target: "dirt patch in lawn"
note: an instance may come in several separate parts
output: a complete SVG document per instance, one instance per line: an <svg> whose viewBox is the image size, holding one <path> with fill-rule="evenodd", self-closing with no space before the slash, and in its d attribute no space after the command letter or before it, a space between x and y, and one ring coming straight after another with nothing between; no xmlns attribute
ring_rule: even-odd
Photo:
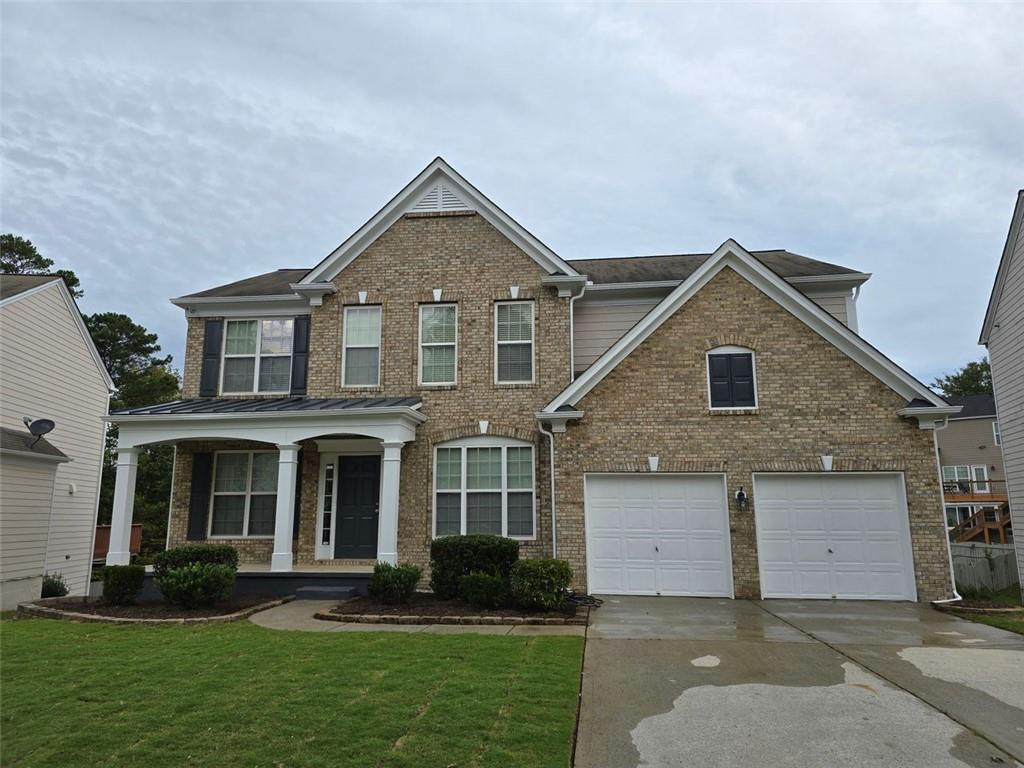
<svg viewBox="0 0 1024 768"><path fill-rule="evenodd" d="M458 618L469 617L536 619L542 620L549 619L585 619L589 609L570 604L557 611L527 611L517 608L479 609L458 600L442 600L429 593L416 593L409 604L390 605L379 602L367 597L357 597L342 603L331 610L332 614L345 616L358 615L367 615L385 617L398 616L436 619L442 617Z"/></svg>

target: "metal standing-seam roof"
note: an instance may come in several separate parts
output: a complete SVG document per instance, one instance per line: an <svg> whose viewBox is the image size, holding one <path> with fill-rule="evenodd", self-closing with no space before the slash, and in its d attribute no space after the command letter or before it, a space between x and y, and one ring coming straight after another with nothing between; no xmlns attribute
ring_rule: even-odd
<svg viewBox="0 0 1024 768"><path fill-rule="evenodd" d="M194 399L180 400L149 406L111 411L111 416L134 416L138 415L169 416L192 414L221 414L287 412L333 411L341 410L352 411L363 409L396 408L417 408L422 401L417 397L379 398L312 398L290 397L286 398L240 399Z"/></svg>

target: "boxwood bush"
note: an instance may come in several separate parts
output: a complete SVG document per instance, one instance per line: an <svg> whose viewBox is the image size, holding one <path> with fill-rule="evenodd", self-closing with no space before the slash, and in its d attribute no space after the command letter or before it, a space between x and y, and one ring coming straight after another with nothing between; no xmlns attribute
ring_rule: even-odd
<svg viewBox="0 0 1024 768"><path fill-rule="evenodd" d="M492 609L504 606L508 598L508 581L502 577L486 573L474 572L461 578L459 586L459 597L475 609Z"/></svg>
<svg viewBox="0 0 1024 768"><path fill-rule="evenodd" d="M403 564L394 566L386 562L378 562L368 584L368 592L369 596L386 604L409 603L414 593L415 588L422 575L422 571L419 567L412 564Z"/></svg>
<svg viewBox="0 0 1024 768"><path fill-rule="evenodd" d="M514 564L519 559L519 541L485 533L462 536L449 536L436 539L431 543L431 575L430 586L437 597L449 600L458 596L461 578L472 573L483 573L507 579Z"/></svg>
<svg viewBox="0 0 1024 768"><path fill-rule="evenodd" d="M233 572L237 570L239 560L237 550L229 545L205 544L190 544L176 547L157 554L153 559L154 575L157 578L164 576L171 570L190 564L199 563L226 565L230 567Z"/></svg>
<svg viewBox="0 0 1024 768"><path fill-rule="evenodd" d="M102 570L103 589L102 598L105 603L112 605L129 605L134 604L136 597L143 586L145 571L145 567L141 565L106 565Z"/></svg>
<svg viewBox="0 0 1024 768"><path fill-rule="evenodd" d="M531 558L516 562L511 570L510 585L511 596L516 605L527 610L551 611L563 607L572 578L572 571L567 561L547 558Z"/></svg>
<svg viewBox="0 0 1024 768"><path fill-rule="evenodd" d="M189 609L212 605L230 598L234 590L235 568L228 564L205 562L192 562L181 566L167 570L161 575L154 578L156 585L168 602Z"/></svg>

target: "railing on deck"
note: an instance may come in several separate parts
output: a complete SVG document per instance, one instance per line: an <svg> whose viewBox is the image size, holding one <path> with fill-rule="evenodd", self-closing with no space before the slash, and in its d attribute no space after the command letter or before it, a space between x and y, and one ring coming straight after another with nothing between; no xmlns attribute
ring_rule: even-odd
<svg viewBox="0 0 1024 768"><path fill-rule="evenodd" d="M1005 480L943 480L943 492L946 503L985 502L996 504L1008 500Z"/></svg>

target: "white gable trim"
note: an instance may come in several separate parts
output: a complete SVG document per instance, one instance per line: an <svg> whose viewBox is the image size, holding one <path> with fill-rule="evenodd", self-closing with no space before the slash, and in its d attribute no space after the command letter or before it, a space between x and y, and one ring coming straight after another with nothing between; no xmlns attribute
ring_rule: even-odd
<svg viewBox="0 0 1024 768"><path fill-rule="evenodd" d="M939 407L948 406L941 398L752 256L731 238L725 242L688 278L669 294L637 324L614 344L591 366L543 409L548 414L564 406L574 406L637 347L724 268L730 267L789 312L854 360L885 384L908 400L919 398Z"/></svg>
<svg viewBox="0 0 1024 768"><path fill-rule="evenodd" d="M301 279L301 283L329 282L404 214L411 211L435 188L440 195L445 189L462 204L463 208L445 208L440 210L472 210L483 216L490 224L521 249L549 273L559 272L574 276L580 274L488 199L439 157L432 162L375 215Z"/></svg>
<svg viewBox="0 0 1024 768"><path fill-rule="evenodd" d="M58 291L69 313L76 325L88 350L93 358L107 391L112 393L114 389L113 383L110 377L90 335L75 301L63 280L64 279L56 279L7 298L0 303L0 308L27 298L51 287Z"/></svg>
<svg viewBox="0 0 1024 768"><path fill-rule="evenodd" d="M979 344L987 346L992 331L1006 278L1017 240L1021 235L1022 226L1024 226L1024 188L1018 192L1018 196L1004 248L997 271L979 339Z"/></svg>

